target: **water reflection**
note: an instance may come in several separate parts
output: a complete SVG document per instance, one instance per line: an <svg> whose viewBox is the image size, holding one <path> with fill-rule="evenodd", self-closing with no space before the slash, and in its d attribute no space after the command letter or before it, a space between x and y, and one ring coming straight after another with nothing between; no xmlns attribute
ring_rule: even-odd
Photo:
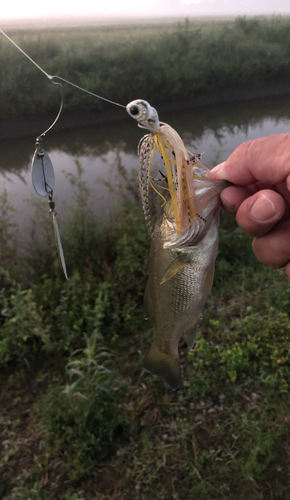
<svg viewBox="0 0 290 500"><path fill-rule="evenodd" d="M85 171L84 178L92 190L92 204L97 214L108 215L116 204L116 198L107 186L117 186L118 182L113 166L116 162L117 156L128 171L137 171L139 166L136 154L137 144L144 133L133 120L127 119L122 122L110 123L61 131L56 133L52 130L44 140L43 147L49 154L55 170L55 193L60 213L61 202L73 203L74 192L65 174L75 172L75 159L79 160ZM290 96L282 96L273 98L211 106L186 111L160 114L160 119L168 123L177 130L185 142L187 148L193 152L204 152L203 162L209 166L226 159L237 146L247 140L278 133L287 132L290 126ZM25 218L29 213L29 207L25 200L35 195L31 184L30 165L34 150L35 136L0 141L0 189L6 188L18 213L17 220L25 228Z"/></svg>

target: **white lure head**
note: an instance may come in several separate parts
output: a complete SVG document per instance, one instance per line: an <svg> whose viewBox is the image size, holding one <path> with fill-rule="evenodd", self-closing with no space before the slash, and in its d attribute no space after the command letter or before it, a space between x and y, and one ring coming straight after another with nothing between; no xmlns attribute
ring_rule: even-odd
<svg viewBox="0 0 290 500"><path fill-rule="evenodd" d="M145 128L154 133L158 132L160 128L160 124L158 114L155 108L154 108L146 101L138 99L129 103L126 107L128 114L137 121L141 127Z"/></svg>

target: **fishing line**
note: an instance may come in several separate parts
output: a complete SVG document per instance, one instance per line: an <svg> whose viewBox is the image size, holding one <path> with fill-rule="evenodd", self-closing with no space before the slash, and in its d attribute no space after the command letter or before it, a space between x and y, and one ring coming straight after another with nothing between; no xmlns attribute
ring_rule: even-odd
<svg viewBox="0 0 290 500"><path fill-rule="evenodd" d="M0 29L0 31L6 38L9 41L26 57L49 79L51 79L51 76L47 73L33 60L9 37L4 31Z"/></svg>
<svg viewBox="0 0 290 500"><path fill-rule="evenodd" d="M126 108L126 106L108 99L100 96L79 86L73 83L68 81L63 78L56 75L54 75L50 77L52 78L50 79L56 78L86 93L100 99L115 105L124 108ZM55 83L57 82L53 82L51 83Z"/></svg>
<svg viewBox="0 0 290 500"><path fill-rule="evenodd" d="M103 97L98 95L83 88L57 75L50 75L37 64L31 57L12 40L1 28L0 32L4 35L6 39L12 43L23 55L41 71L52 83L60 85L62 85L58 83L53 81L53 79L58 79L78 89L92 96L107 102L123 108L126 108L126 106Z"/></svg>

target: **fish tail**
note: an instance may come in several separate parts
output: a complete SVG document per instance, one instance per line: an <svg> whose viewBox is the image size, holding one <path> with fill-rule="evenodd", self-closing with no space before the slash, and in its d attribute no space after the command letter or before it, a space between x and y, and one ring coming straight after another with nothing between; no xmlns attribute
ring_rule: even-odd
<svg viewBox="0 0 290 500"><path fill-rule="evenodd" d="M169 352L163 352L158 346L154 340L153 343L148 354L147 355L144 360L144 365L145 369L156 375L163 377L170 387L174 389L182 388L183 386L180 370L180 366L179 359L174 353Z"/></svg>

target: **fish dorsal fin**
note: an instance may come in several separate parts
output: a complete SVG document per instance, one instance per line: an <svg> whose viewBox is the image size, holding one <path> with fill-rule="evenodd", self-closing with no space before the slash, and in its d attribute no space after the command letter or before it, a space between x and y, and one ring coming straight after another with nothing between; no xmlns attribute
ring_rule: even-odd
<svg viewBox="0 0 290 500"><path fill-rule="evenodd" d="M185 256L181 255L178 255L169 265L166 270L163 276L162 280L160 284L162 284L169 280L173 277L179 272L188 264L188 260L183 257Z"/></svg>

